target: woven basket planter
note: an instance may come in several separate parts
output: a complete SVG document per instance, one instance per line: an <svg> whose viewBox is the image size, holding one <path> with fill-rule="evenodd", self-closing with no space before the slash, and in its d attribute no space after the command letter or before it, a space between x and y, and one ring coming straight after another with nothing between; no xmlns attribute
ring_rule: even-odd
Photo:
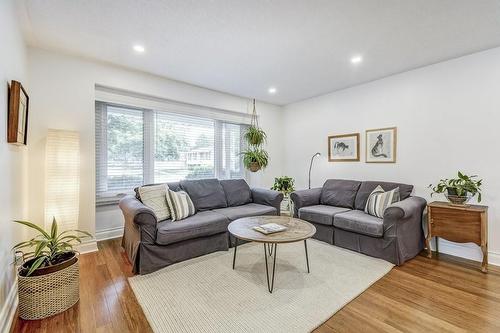
<svg viewBox="0 0 500 333"><path fill-rule="evenodd" d="M18 274L19 313L19 315L22 319L31 320L41 319L58 314L68 309L78 302L79 298L79 264L77 259L74 263L67 267L58 271L40 276L30 276L26 277Z"/></svg>
<svg viewBox="0 0 500 333"><path fill-rule="evenodd" d="M250 165L249 170L252 172L256 172L260 170L261 168L260 164L256 162L251 162Z"/></svg>

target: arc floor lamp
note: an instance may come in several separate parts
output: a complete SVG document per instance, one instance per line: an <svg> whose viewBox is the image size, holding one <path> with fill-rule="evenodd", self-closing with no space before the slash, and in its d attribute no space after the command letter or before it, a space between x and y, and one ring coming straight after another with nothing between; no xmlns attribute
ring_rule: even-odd
<svg viewBox="0 0 500 333"><path fill-rule="evenodd" d="M322 155L318 152L314 154L311 158L309 170L308 185L309 190L311 187L311 175L312 165L315 157Z"/></svg>

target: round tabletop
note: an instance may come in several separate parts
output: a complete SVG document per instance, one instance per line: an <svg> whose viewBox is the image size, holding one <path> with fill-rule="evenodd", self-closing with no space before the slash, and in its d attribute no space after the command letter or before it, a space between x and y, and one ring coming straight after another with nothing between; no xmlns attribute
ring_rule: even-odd
<svg viewBox="0 0 500 333"><path fill-rule="evenodd" d="M311 224L303 220L291 217L281 216L257 216L255 217L247 217L238 219L230 223L228 227L229 232L236 237L243 240L266 243L288 243L295 242L307 239L313 236L316 232L316 228ZM254 226L257 226L268 223L275 223L287 227L287 230L266 235L253 229Z"/></svg>

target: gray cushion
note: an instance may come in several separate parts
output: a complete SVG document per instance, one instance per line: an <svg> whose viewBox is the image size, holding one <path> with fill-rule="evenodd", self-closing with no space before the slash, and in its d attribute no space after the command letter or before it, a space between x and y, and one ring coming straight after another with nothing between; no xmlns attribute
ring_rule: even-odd
<svg viewBox="0 0 500 333"><path fill-rule="evenodd" d="M165 245L189 239L212 235L219 233L226 232L229 221L224 215L218 214L212 211L203 211L179 221L173 222L170 220L158 223L157 230L156 244Z"/></svg>
<svg viewBox="0 0 500 333"><path fill-rule="evenodd" d="M219 209L215 209L214 211L227 217L232 221L240 218L252 216L267 215L276 215L277 213L276 208L269 206L253 203L248 204L236 207L230 207Z"/></svg>
<svg viewBox="0 0 500 333"><path fill-rule="evenodd" d="M222 186L226 196L226 200L229 207L238 206L253 202L252 201L252 197L250 188L246 181L242 179L230 179L226 180L221 180L220 183Z"/></svg>
<svg viewBox="0 0 500 333"><path fill-rule="evenodd" d="M202 211L216 208L227 207L226 197L223 189L218 179L201 179L199 180L184 180L180 182L181 188L188 193L197 211Z"/></svg>
<svg viewBox="0 0 500 333"><path fill-rule="evenodd" d="M352 180L329 179L324 183L320 199L320 203L326 205L349 208L352 209L354 208L355 197L361 182Z"/></svg>
<svg viewBox="0 0 500 333"><path fill-rule="evenodd" d="M334 220L333 225L338 228L357 233L375 237L383 237L383 219L376 217L370 215L358 210L353 210L347 212L338 214L334 216Z"/></svg>
<svg viewBox="0 0 500 333"><path fill-rule="evenodd" d="M386 192L394 189L397 187L399 187L400 200L403 200L409 197L413 189L413 185L404 184L398 183L387 182L371 181L365 181L361 183L361 184L357 193L355 201L355 209L364 210L369 196L376 187L380 185Z"/></svg>
<svg viewBox="0 0 500 333"><path fill-rule="evenodd" d="M339 207L324 205L314 205L300 208L298 212L299 218L307 221L325 225L333 225L333 218L336 214L349 211L348 208Z"/></svg>

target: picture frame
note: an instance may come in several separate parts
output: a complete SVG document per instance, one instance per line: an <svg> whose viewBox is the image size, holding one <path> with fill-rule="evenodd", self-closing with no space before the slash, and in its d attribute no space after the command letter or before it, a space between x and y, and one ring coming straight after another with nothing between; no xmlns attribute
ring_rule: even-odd
<svg viewBox="0 0 500 333"><path fill-rule="evenodd" d="M29 97L21 83L12 79L10 86L9 93L9 98L7 138L7 142L20 145L27 145L28 123L29 101Z"/></svg>
<svg viewBox="0 0 500 333"><path fill-rule="evenodd" d="M383 128L366 130L366 140L365 144L366 158L365 163L396 163L397 147L397 127L389 127L387 128Z"/></svg>
<svg viewBox="0 0 500 333"><path fill-rule="evenodd" d="M328 160L331 162L351 162L360 160L360 133L349 133L351 134L335 135L328 136Z"/></svg>

